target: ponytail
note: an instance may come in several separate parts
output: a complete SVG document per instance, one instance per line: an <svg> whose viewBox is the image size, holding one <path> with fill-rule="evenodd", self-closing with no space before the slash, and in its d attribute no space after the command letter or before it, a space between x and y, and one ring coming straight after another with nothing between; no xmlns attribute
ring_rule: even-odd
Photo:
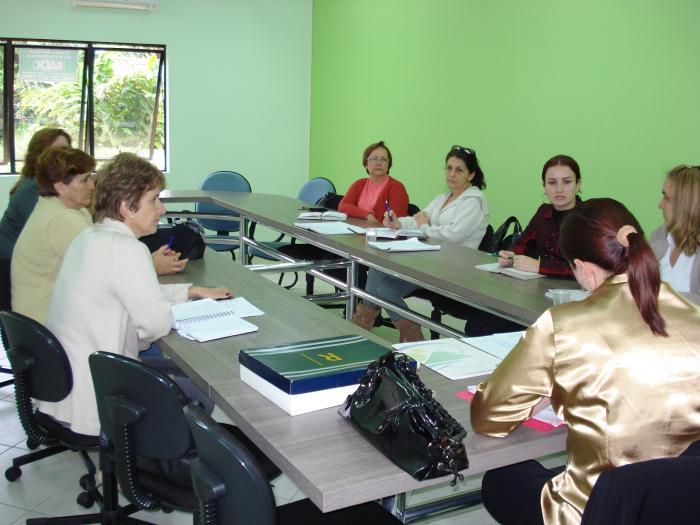
<svg viewBox="0 0 700 525"><path fill-rule="evenodd" d="M642 318L655 335L667 336L664 320L659 313L658 298L660 287L660 275L657 261L651 248L644 237L641 227L632 214L620 202L607 198L588 200L576 206L563 221L560 231L560 248L563 255L570 261L576 259L591 262L614 275L627 273L629 288Z"/></svg>

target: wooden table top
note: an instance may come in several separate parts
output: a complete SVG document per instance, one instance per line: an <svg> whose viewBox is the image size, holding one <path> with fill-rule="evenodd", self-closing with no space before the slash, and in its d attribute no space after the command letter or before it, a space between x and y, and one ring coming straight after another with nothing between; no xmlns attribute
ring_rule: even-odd
<svg viewBox="0 0 700 525"><path fill-rule="evenodd" d="M483 252L444 241L427 241L441 245L441 250L426 252L388 253L367 245L363 235L346 235L324 236L294 226L301 207L308 204L293 198L278 195L231 192L177 191L166 190L160 195L164 202L188 202L201 201L210 202L235 211L247 218L329 250L339 255L382 269L426 288L462 302L482 308L524 325L532 324L552 303L544 294L548 289L557 288L578 289L578 285L574 280L551 278L521 280L476 269L477 264L496 262L495 258ZM366 226L366 221L350 219L351 223Z"/></svg>
<svg viewBox="0 0 700 525"><path fill-rule="evenodd" d="M448 483L450 477L418 482L394 465L373 447L333 408L292 417L240 380L237 354L240 349L348 334L360 334L388 347L387 342L290 292L233 262L225 255L206 250L205 260L191 261L183 274L160 278L162 282L188 282L208 286L228 286L236 296L244 296L266 314L249 319L260 328L258 332L204 343L189 342L173 332L161 340L161 347L217 404L297 485L322 511L326 512L439 483ZM543 434L524 426L503 440L474 434L470 429L468 404L454 396L455 392L465 389L469 381L452 381L426 368L421 368L419 373L423 381L436 392L438 400L468 431L466 442L470 463L466 476L481 473L486 470L565 450L566 432L562 428Z"/></svg>

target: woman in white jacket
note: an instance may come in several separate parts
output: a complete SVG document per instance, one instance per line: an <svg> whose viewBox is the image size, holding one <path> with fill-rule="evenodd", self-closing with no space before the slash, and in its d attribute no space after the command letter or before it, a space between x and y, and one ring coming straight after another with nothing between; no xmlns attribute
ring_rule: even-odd
<svg viewBox="0 0 700 525"><path fill-rule="evenodd" d="M384 217L384 225L390 228L419 229L429 238L450 242L473 248L478 247L486 231L489 217L486 200L481 190L485 188L484 174L480 167L474 150L460 146L453 146L446 156L445 174L446 183L450 191L435 197L425 209L412 216L396 218L390 209ZM403 297L419 287L372 269L368 273L366 291L401 307L408 308ZM390 311L389 314L394 324L399 330L401 342L416 341L423 339L420 326ZM379 312L376 306L366 302L359 304L357 312L352 319L354 323L366 329L371 329Z"/></svg>
<svg viewBox="0 0 700 525"><path fill-rule="evenodd" d="M73 388L69 396L58 402L38 402L38 409L70 427L72 431L87 435L99 435L100 427L94 390L88 363L89 355L98 350L138 358L138 352L147 348L153 342L169 333L173 323L171 304L197 298L218 298L231 297L227 288L204 288L187 284L160 285L148 248L138 238L155 232L160 218L165 210L158 196L165 183L162 172L146 161L131 153L120 153L97 173L95 191L95 224L81 232L71 243L64 257L54 288L48 310L46 325L61 342L69 358L73 377Z"/></svg>

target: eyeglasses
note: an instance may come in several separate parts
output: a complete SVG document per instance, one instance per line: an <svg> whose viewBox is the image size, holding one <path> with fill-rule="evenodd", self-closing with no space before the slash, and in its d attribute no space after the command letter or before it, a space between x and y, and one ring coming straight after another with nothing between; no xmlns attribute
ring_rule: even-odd
<svg viewBox="0 0 700 525"><path fill-rule="evenodd" d="M468 155L475 155L475 151L471 149L458 145L453 145L450 151L459 150L463 152Z"/></svg>
<svg viewBox="0 0 700 525"><path fill-rule="evenodd" d="M390 160L386 157L373 156L366 159L369 161L379 162L384 163L386 163Z"/></svg>

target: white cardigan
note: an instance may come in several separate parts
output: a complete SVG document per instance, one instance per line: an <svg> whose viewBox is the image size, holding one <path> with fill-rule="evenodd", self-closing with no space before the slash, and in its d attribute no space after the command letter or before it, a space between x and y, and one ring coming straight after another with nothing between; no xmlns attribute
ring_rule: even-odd
<svg viewBox="0 0 700 525"><path fill-rule="evenodd" d="M476 187L472 186L464 191L453 201L442 207L452 193L441 194L435 197L424 210L429 215L429 222L418 227L413 217L403 217L399 218L401 228L408 229L420 229L429 238L444 240L472 248L478 248L488 226L489 216L486 200L482 192Z"/></svg>
<svg viewBox="0 0 700 525"><path fill-rule="evenodd" d="M106 219L79 233L68 249L56 281L48 311L46 325L62 343L70 361L73 377L73 391L60 402L38 402L38 409L69 425L74 432L98 436L100 429L94 390L88 362L89 355L96 351L106 351L137 359L139 350L147 348L151 343L169 332L173 323L170 304L186 301L189 284L159 285L148 247L137 239L128 226L118 221Z"/></svg>

